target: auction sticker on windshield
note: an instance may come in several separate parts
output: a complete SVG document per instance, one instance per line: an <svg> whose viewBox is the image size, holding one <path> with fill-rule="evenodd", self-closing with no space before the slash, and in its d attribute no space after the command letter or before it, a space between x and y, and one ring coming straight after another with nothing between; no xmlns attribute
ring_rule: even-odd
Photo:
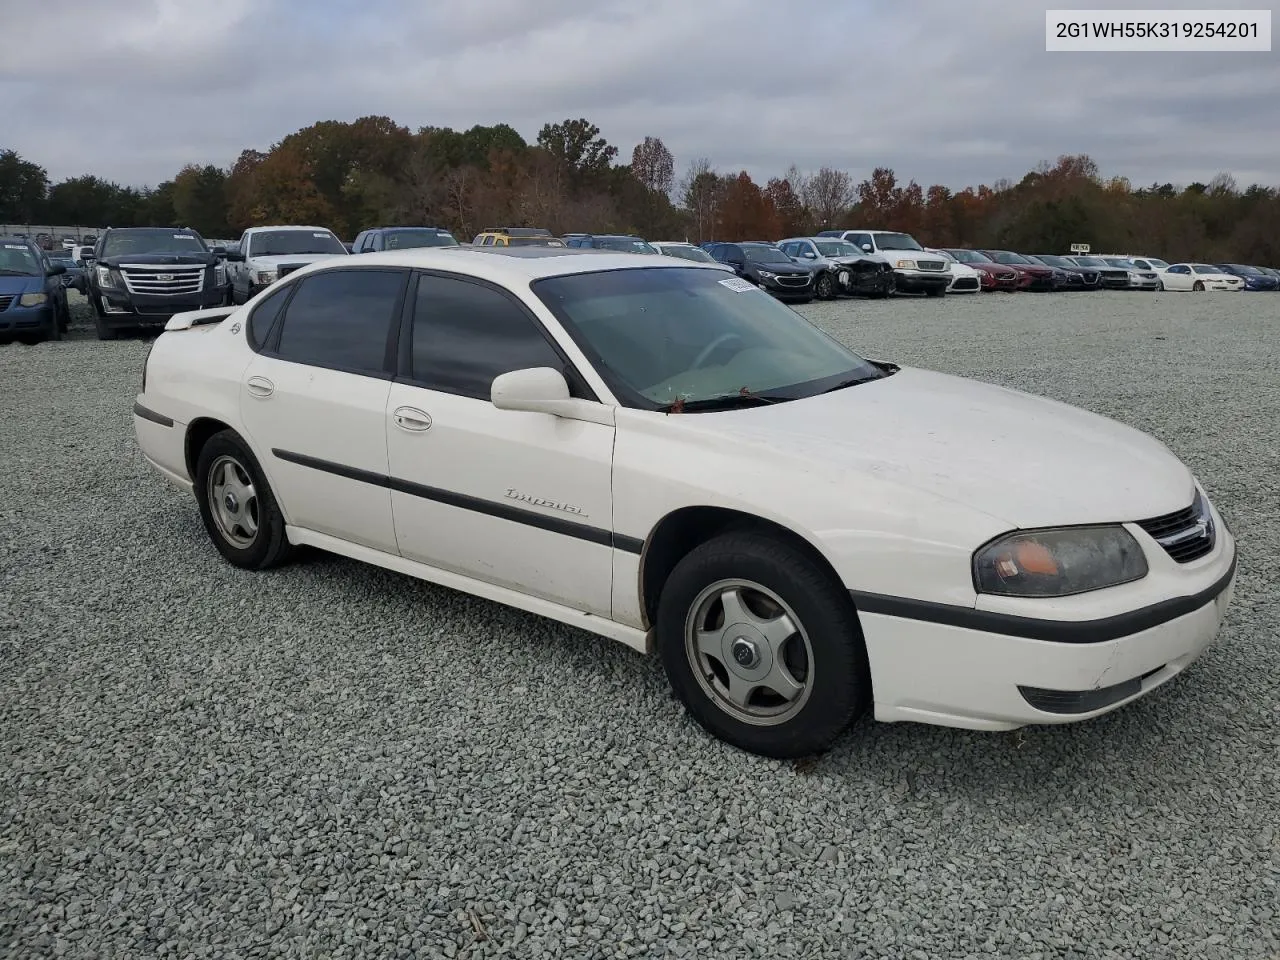
<svg viewBox="0 0 1280 960"><path fill-rule="evenodd" d="M173 237L174 239L185 240L194 240L194 235L174 234Z"/></svg>
<svg viewBox="0 0 1280 960"><path fill-rule="evenodd" d="M755 285L747 281L737 277L721 279L719 283L731 290L738 292L746 292L753 291L758 289Z"/></svg>
<svg viewBox="0 0 1280 960"><path fill-rule="evenodd" d="M313 232L313 237L320 238L328 238L328 234L320 232Z"/></svg>
<svg viewBox="0 0 1280 960"><path fill-rule="evenodd" d="M25 245L6 244L5 247L6 249L26 251L28 249Z"/></svg>

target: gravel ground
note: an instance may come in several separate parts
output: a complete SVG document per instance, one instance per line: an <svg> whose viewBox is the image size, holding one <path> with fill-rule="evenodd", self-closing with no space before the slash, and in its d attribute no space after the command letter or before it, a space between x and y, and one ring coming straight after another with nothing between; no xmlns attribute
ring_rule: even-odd
<svg viewBox="0 0 1280 960"><path fill-rule="evenodd" d="M82 310L69 342L0 348L0 537L0 957L520 957L1267 958L1280 954L1280 655L1277 651L1280 479L1280 295L1001 294L815 305L800 309L861 352L1044 393L1126 421L1163 439L1195 469L1243 542L1235 605L1221 639L1194 668L1152 696L1098 721L995 735L863 721L821 761L784 765L736 752L701 734L676 709L657 663L584 633L454 592L322 554L265 576L231 569L208 544L193 502L154 477L135 451L129 415L147 343L94 341Z"/></svg>

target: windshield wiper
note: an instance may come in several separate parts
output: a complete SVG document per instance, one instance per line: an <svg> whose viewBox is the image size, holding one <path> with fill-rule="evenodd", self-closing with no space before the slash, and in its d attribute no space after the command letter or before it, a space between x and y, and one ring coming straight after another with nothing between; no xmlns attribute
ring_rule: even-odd
<svg viewBox="0 0 1280 960"><path fill-rule="evenodd" d="M738 409L782 402L793 398L760 395L752 392L743 386L738 392L694 400L678 399L662 409L666 414Z"/></svg>
<svg viewBox="0 0 1280 960"><path fill-rule="evenodd" d="M883 378L889 375L888 373L881 373L873 375L867 375L856 377L843 381L821 391L817 395L825 394L839 390L852 387Z"/></svg>
<svg viewBox="0 0 1280 960"><path fill-rule="evenodd" d="M38 276L41 274L26 271L14 270L4 268L0 268L0 274L14 276Z"/></svg>

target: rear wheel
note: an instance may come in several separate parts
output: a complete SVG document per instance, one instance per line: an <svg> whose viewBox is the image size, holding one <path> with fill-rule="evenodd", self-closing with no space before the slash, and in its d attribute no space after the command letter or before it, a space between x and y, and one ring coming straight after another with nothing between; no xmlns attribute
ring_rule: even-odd
<svg viewBox="0 0 1280 960"><path fill-rule="evenodd" d="M796 758L824 751L870 703L869 667L856 613L843 587L799 548L767 535L743 532L722 535L694 549L676 565L660 596L657 623L658 645L672 689L696 722L713 735L741 749L773 758Z"/></svg>
<svg viewBox="0 0 1280 960"><path fill-rule="evenodd" d="M206 442L197 459L195 486L201 516L207 531L220 553L234 566L257 571L282 564L290 554L283 516L258 462L242 438L230 429L217 433Z"/></svg>

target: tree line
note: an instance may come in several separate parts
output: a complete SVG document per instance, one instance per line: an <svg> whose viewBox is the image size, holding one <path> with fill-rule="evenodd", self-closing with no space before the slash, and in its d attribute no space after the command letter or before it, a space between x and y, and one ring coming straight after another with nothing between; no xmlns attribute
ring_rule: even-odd
<svg viewBox="0 0 1280 960"><path fill-rule="evenodd" d="M625 161L594 124L583 118L545 124L531 144L509 125L408 129L381 115L348 122L323 121L296 131L264 151L245 149L229 169L191 163L155 187L127 187L88 173L51 184L46 169L8 149L0 150L0 223L62 223L100 226L186 225L210 237L235 237L248 226L278 223L326 225L348 240L369 225L409 224L446 226L465 240L489 225L540 226L559 234L569 231L634 233L651 239L774 240L830 228L865 227L908 231L928 245L1008 248L1030 252L1065 252L1071 243L1087 242L1096 250L1147 252L1168 258L1280 265L1280 190L1256 184L1241 189L1228 173L1182 187L1163 182L1135 189L1126 178L1105 178L1088 155L1069 155L1042 164L1015 183L1008 179L955 191L943 186L900 182L891 167L877 167L863 180L832 166L805 173L794 167L760 184L745 172L718 171L707 158L695 159L677 183L673 155L658 137L644 137Z"/></svg>

